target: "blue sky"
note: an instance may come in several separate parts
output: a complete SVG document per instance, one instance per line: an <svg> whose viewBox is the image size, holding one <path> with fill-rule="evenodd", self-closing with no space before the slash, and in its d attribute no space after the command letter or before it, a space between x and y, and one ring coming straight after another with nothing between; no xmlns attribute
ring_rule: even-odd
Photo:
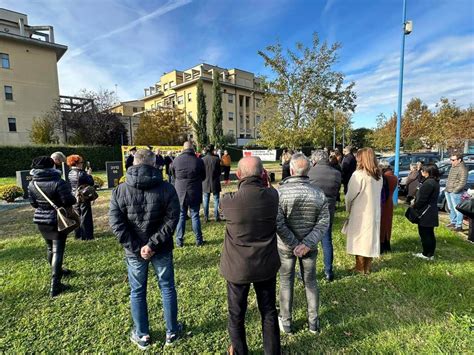
<svg viewBox="0 0 474 355"><path fill-rule="evenodd" d="M235 67L270 76L257 52L278 39L286 48L298 41L309 44L314 31L318 32L322 40L341 42L340 58L336 68L344 73L347 79L356 81L357 107L353 117L355 127L375 127L377 114L382 112L389 115L396 109L401 35L402 0L315 0L311 1L283 0L236 1L226 0L165 0L161 1L113 0L0 0L0 6L28 14L30 25L54 25L56 42L69 46L69 50L59 63L59 75L61 94L74 95L82 88L95 90L102 88L114 90L117 83L119 99L126 100L143 97L143 89L157 81L162 73L175 69L186 69L202 62L230 68ZM474 0L408 0L407 18L414 21L414 31L406 40L404 103L412 97L419 97L432 108L441 96L455 99L463 108L474 102Z"/></svg>

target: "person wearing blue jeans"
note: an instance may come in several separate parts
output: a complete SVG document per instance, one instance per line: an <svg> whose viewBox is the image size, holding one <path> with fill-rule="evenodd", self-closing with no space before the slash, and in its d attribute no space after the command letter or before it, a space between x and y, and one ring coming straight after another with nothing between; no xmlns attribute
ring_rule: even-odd
<svg viewBox="0 0 474 355"><path fill-rule="evenodd" d="M451 168L449 172L446 184L445 193L447 205L450 213L450 222L446 227L452 228L456 231L462 231L463 215L456 210L456 206L461 202L461 197L466 185L468 176L468 169L464 163L462 155L457 153L452 155L450 159L451 163Z"/></svg>
<svg viewBox="0 0 474 355"><path fill-rule="evenodd" d="M129 339L142 350L148 349L151 344L148 316L147 291L148 268L151 263L155 271L162 297L163 310L166 326L166 332L165 345L171 345L182 335L183 325L177 321L178 306L174 278L173 256L172 251L174 246L173 237L178 221L180 209L178 196L174 187L170 183L163 181L161 172L155 168L156 155L148 149L137 150L132 166L128 168L126 181L113 190L110 202L109 221L112 231L124 248L130 288L130 296L131 312L134 326Z"/></svg>
<svg viewBox="0 0 474 355"><path fill-rule="evenodd" d="M332 221L329 227L323 237L321 241L323 254L324 270L326 277L327 281L332 281L334 277L333 266L333 254L332 231Z"/></svg>
<svg viewBox="0 0 474 355"><path fill-rule="evenodd" d="M184 243L184 236L186 224L186 220L188 208L189 208L192 225L192 228L196 238L196 245L200 247L203 243L203 238L201 228L201 224L199 214L200 209L200 205L188 206L186 202L180 207L179 219L178 224L176 230L176 243L178 247L183 247Z"/></svg>
<svg viewBox="0 0 474 355"><path fill-rule="evenodd" d="M208 193L204 192L203 195L203 205L205 222L209 220L209 207L210 197L211 193ZM214 216L216 221L220 221L219 213L219 209L218 211L220 198L218 191L217 193L213 193L214 199Z"/></svg>

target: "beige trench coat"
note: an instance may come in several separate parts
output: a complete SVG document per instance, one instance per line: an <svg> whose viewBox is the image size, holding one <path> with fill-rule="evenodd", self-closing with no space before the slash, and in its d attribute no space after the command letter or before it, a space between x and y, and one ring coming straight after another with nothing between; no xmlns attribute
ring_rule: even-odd
<svg viewBox="0 0 474 355"><path fill-rule="evenodd" d="M348 220L344 226L343 232L347 237L347 254L356 255L367 257L379 257L380 253L380 231L381 209L381 192L383 184L382 177L377 181L369 175L363 170L356 170L350 179L346 196L345 195L346 210L349 214Z"/></svg>

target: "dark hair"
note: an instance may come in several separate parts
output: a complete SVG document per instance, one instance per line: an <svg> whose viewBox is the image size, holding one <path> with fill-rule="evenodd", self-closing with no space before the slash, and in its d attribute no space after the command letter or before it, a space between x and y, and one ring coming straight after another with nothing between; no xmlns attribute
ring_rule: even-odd
<svg viewBox="0 0 474 355"><path fill-rule="evenodd" d="M429 164L423 165L421 169L422 172L424 172L428 173L429 176L439 182L440 176L439 170L436 164L430 163Z"/></svg>
<svg viewBox="0 0 474 355"><path fill-rule="evenodd" d="M463 154L459 153L452 153L454 154L450 155L456 157L457 160L463 160Z"/></svg>

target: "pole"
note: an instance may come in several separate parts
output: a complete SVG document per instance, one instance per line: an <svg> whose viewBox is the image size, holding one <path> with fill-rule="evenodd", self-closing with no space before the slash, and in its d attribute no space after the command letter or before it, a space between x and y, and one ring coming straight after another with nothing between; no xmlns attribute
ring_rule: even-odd
<svg viewBox="0 0 474 355"><path fill-rule="evenodd" d="M402 112L403 79L404 63L405 35L406 36L405 30L406 22L406 0L403 0L403 6L402 21L403 25L402 30L402 38L400 60L399 88L398 93L398 103L397 118L396 135L396 139L394 171L395 177L396 175L398 179L399 171L400 147L401 116ZM394 205L398 205L398 183L394 191L393 198Z"/></svg>
<svg viewBox="0 0 474 355"><path fill-rule="evenodd" d="M333 106L333 118L334 122L333 129L333 150L335 150L336 146L336 124L335 113L335 109Z"/></svg>
<svg viewBox="0 0 474 355"><path fill-rule="evenodd" d="M345 124L343 127L342 143L342 148L346 147L345 146Z"/></svg>

